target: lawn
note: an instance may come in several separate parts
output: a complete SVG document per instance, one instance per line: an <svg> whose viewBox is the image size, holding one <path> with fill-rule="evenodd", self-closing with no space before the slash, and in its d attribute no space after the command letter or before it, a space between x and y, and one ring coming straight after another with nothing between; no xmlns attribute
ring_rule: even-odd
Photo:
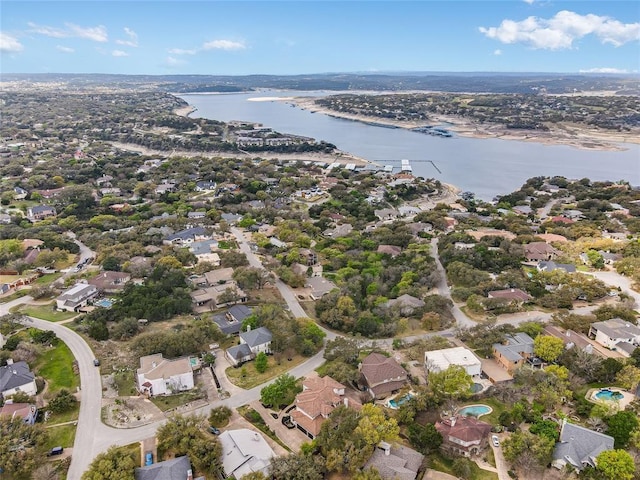
<svg viewBox="0 0 640 480"><path fill-rule="evenodd" d="M54 302L44 305L20 305L13 311L20 313L47 321L56 322L67 320L73 318L79 314L75 312L59 311L53 310Z"/></svg>
<svg viewBox="0 0 640 480"><path fill-rule="evenodd" d="M58 446L65 448L73 447L77 427L73 424L68 424L66 425L54 426L46 429L48 436L46 444L47 450Z"/></svg>
<svg viewBox="0 0 640 480"><path fill-rule="evenodd" d="M198 391L193 391L166 396L152 397L151 400L159 409L163 411L167 411L178 407L183 405L187 403L204 397L203 393Z"/></svg>
<svg viewBox="0 0 640 480"><path fill-rule="evenodd" d="M437 452L429 456L429 468L456 476L453 470L453 464L454 460L446 457ZM480 469L475 462L468 460L470 468L470 475L466 478L469 480L498 480L498 475L495 473Z"/></svg>
<svg viewBox="0 0 640 480"><path fill-rule="evenodd" d="M79 376L75 374L73 366L74 358L72 352L61 340L56 347L51 348L47 348L43 354L37 359L35 366L35 370L38 375L43 377L47 380L49 392L55 392L61 389L66 389L71 392L74 392L79 384Z"/></svg>
<svg viewBox="0 0 640 480"><path fill-rule="evenodd" d="M5 296L4 295L1 299L3 303L7 302L20 298L29 294L29 289L24 289L13 292L12 294Z"/></svg>
<svg viewBox="0 0 640 480"><path fill-rule="evenodd" d="M53 282L62 276L62 273L51 273L49 274L45 274L38 278L34 283L37 284L48 284Z"/></svg>
<svg viewBox="0 0 640 480"><path fill-rule="evenodd" d="M52 413L50 417L45 424L45 426L57 425L68 422L77 420L79 415L79 409L80 407L78 402L73 410L67 412L56 414Z"/></svg>
<svg viewBox="0 0 640 480"><path fill-rule="evenodd" d="M218 242L218 248L221 249L233 249L238 248L237 242L233 241L226 240L222 240Z"/></svg>
<svg viewBox="0 0 640 480"><path fill-rule="evenodd" d="M130 396L136 394L135 381L134 374L132 370L126 370L122 371L119 371L114 374L114 382L119 396Z"/></svg>
<svg viewBox="0 0 640 480"><path fill-rule="evenodd" d="M249 362L238 368L234 367L228 367L225 372L228 379L235 385L244 389L249 389L259 385L276 377L305 361L307 358L300 355L295 355L290 362L284 357L278 366L273 356L268 356L268 367L266 371L261 374L256 371L253 361Z"/></svg>

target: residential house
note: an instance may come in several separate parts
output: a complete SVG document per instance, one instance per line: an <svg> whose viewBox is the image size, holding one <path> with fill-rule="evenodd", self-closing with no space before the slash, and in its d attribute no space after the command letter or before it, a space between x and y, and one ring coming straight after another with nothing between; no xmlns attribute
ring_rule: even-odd
<svg viewBox="0 0 640 480"><path fill-rule="evenodd" d="M386 308L399 308L403 315L411 315L417 309L421 308L425 306L425 302L419 298L406 294L404 294L394 299L389 300L382 305Z"/></svg>
<svg viewBox="0 0 640 480"><path fill-rule="evenodd" d="M557 263L553 261L540 261L536 267L538 271L543 272L552 272L556 270L562 270L568 273L575 273L577 270L575 265Z"/></svg>
<svg viewBox="0 0 640 480"><path fill-rule="evenodd" d="M168 236L163 239L163 244L176 244L180 245L187 244L191 244L197 241L207 240L211 238L210 234L207 233L204 227L199 226L197 227L187 228L187 229L177 232Z"/></svg>
<svg viewBox="0 0 640 480"><path fill-rule="evenodd" d="M38 410L35 404L23 403L14 403L11 401L7 401L1 409L0 407L0 417L7 417L12 420L17 419L22 419L23 422L29 425L33 425L36 421Z"/></svg>
<svg viewBox="0 0 640 480"><path fill-rule="evenodd" d="M516 238L516 235L513 233L505 230L501 230L489 228L479 228L475 230L466 230L465 233L472 237L477 241L481 240L484 236L496 237L500 237L504 238L508 240L512 240Z"/></svg>
<svg viewBox="0 0 640 480"><path fill-rule="evenodd" d="M398 211L399 215L403 217L412 217L418 214L422 211L420 208L412 206L399 206Z"/></svg>
<svg viewBox="0 0 640 480"><path fill-rule="evenodd" d="M191 211L187 213L187 218L191 220L201 220L206 218L206 212L204 211Z"/></svg>
<svg viewBox="0 0 640 480"><path fill-rule="evenodd" d="M236 346L228 348L225 353L227 357L235 367L247 361L254 359L258 353L263 352L267 354L271 354L271 346L272 334L266 327L260 327L259 328L240 333L240 344Z"/></svg>
<svg viewBox="0 0 640 480"><path fill-rule="evenodd" d="M36 221L45 219L51 217L55 217L57 214L56 210L54 207L47 205L35 205L37 206L27 207L27 218L32 221Z"/></svg>
<svg viewBox="0 0 640 480"><path fill-rule="evenodd" d="M556 242L560 243L564 243L568 242L568 239L564 236L556 234L550 233L545 233L543 234L538 234L534 235L538 238L539 238L547 243L552 243Z"/></svg>
<svg viewBox="0 0 640 480"><path fill-rule="evenodd" d="M591 341L585 335L569 330L564 331L557 327L547 324L543 330L543 334L553 336L562 340L565 346L565 349L577 348L591 354L595 353L600 356L603 356L598 350L593 348Z"/></svg>
<svg viewBox="0 0 640 480"><path fill-rule="evenodd" d="M334 238L338 238L346 236L350 234L353 229L353 226L349 224L342 224L330 229L326 229L323 233L324 236Z"/></svg>
<svg viewBox="0 0 640 480"><path fill-rule="evenodd" d="M137 369L136 376L136 383L138 391L142 394L151 396L164 395L176 393L194 388L194 379L192 363L190 357L183 357L175 359L165 359L161 353L145 356L140 358L140 368Z"/></svg>
<svg viewBox="0 0 640 480"><path fill-rule="evenodd" d="M533 364L537 364L533 354L534 346L534 340L528 335L522 332L518 332L512 335L505 335L505 343L497 343L493 345L493 355L497 362L511 374L518 368L523 365L528 361Z"/></svg>
<svg viewBox="0 0 640 480"><path fill-rule="evenodd" d="M194 479L190 460L188 456L182 456L172 459L163 461L147 466L135 468L134 476L135 480L205 480L205 477L198 477Z"/></svg>
<svg viewBox="0 0 640 480"><path fill-rule="evenodd" d="M378 353L372 353L363 359L359 367L361 378L361 382L373 398L383 398L390 394L399 390L408 383L408 374L406 370L398 364L396 360Z"/></svg>
<svg viewBox="0 0 640 480"><path fill-rule="evenodd" d="M333 290L338 288L334 283L327 279L322 277L311 277L306 279L305 287L310 288L310 295L313 300L317 300L321 298Z"/></svg>
<svg viewBox="0 0 640 480"><path fill-rule="evenodd" d="M176 191L177 189L177 184L173 182L167 181L162 181L164 182L156 186L155 190L155 194L160 196L161 195L168 193L172 193Z"/></svg>
<svg viewBox="0 0 640 480"><path fill-rule="evenodd" d="M528 261L547 261L555 259L560 253L559 251L547 243L545 242L532 242L523 246L525 259Z"/></svg>
<svg viewBox="0 0 640 480"><path fill-rule="evenodd" d="M300 248L302 249L299 249L299 254L303 259L303 263L306 263L307 266L312 266L316 264L318 262L318 258L317 254L313 251L309 249L304 248Z"/></svg>
<svg viewBox="0 0 640 480"><path fill-rule="evenodd" d="M91 300L98 294L98 290L95 285L84 283L78 283L66 291L65 291L56 298L56 308L59 310L64 310L72 312L77 312L81 308L86 306L90 300Z"/></svg>
<svg viewBox="0 0 640 480"><path fill-rule="evenodd" d="M239 287L235 281L231 280L226 283L213 285L196 290L190 293L193 303L199 307L219 308L240 303L245 303L248 298L246 293Z"/></svg>
<svg viewBox="0 0 640 480"><path fill-rule="evenodd" d="M278 248L285 248L287 247L287 243L281 240L274 236L273 235L270 239L269 237L269 243L275 247Z"/></svg>
<svg viewBox="0 0 640 480"><path fill-rule="evenodd" d="M554 448L552 466L558 469L563 469L568 465L574 468L577 472L582 470L587 467L596 468L596 458L601 452L614 449L614 438L608 435L594 431L584 427L567 422L566 417L563 421L559 441Z"/></svg>
<svg viewBox="0 0 640 480"><path fill-rule="evenodd" d="M27 363L23 361L14 362L9 358L7 365L0 367L0 396L6 398L20 392L24 393L30 396L36 395L37 389L35 379L35 375L31 372Z"/></svg>
<svg viewBox="0 0 640 480"><path fill-rule="evenodd" d="M215 190L217 185L215 181L198 181L197 183L196 181L195 191L200 192L209 191L213 191Z"/></svg>
<svg viewBox="0 0 640 480"><path fill-rule="evenodd" d="M244 305L234 305L223 314L218 314L213 316L213 320L225 335L234 335L240 333L244 320L252 314L252 309Z"/></svg>
<svg viewBox="0 0 640 480"><path fill-rule="evenodd" d="M97 276L89 280L88 284L96 287L99 292L108 293L108 294L120 292L125 288L125 284L131 280L131 274L124 272L104 271Z"/></svg>
<svg viewBox="0 0 640 480"><path fill-rule="evenodd" d="M8 214L4 213L0 213L0 224L10 224L11 222L11 216Z"/></svg>
<svg viewBox="0 0 640 480"><path fill-rule="evenodd" d="M103 175L95 180L97 186L101 186L103 185L108 187L111 186L111 182L113 179L113 177L109 175Z"/></svg>
<svg viewBox="0 0 640 480"><path fill-rule="evenodd" d="M381 221L385 221L394 220L398 218L400 214L398 210L391 208L384 208L382 209L374 210L374 215Z"/></svg>
<svg viewBox="0 0 640 480"><path fill-rule="evenodd" d="M26 198L28 194L27 190L24 189L18 186L17 186L12 190L14 190L14 194L13 196L14 200L22 200Z"/></svg>
<svg viewBox="0 0 640 480"><path fill-rule="evenodd" d="M225 268L217 269L209 271L204 274L205 279L208 285L227 284L225 283L233 282L233 275L234 271L232 267L227 267Z"/></svg>
<svg viewBox="0 0 640 480"><path fill-rule="evenodd" d="M640 344L640 328L627 321L617 318L613 318L608 320L591 324L589 332L589 337L594 338L596 342L611 350L617 351L629 358L633 352Z"/></svg>
<svg viewBox="0 0 640 480"><path fill-rule="evenodd" d="M471 457L479 454L485 449L488 444L488 436L492 428L490 424L481 421L471 416L453 416L453 417L436 422L435 427L441 434L443 438L441 449L447 453Z"/></svg>
<svg viewBox="0 0 640 480"><path fill-rule="evenodd" d="M520 289L514 288L509 289L489 291L487 295L489 299L499 299L504 300L509 303L514 303L520 305L530 301L534 298L532 296Z"/></svg>
<svg viewBox="0 0 640 480"><path fill-rule="evenodd" d="M121 189L116 187L104 187L99 190L101 197L113 195L118 196L121 194Z"/></svg>
<svg viewBox="0 0 640 480"><path fill-rule="evenodd" d="M217 438L221 448L221 456L224 478L235 478L239 479L246 475L256 472L260 472L266 475L271 461L276 456L274 452L264 439L261 434L253 430L247 429L239 429L235 430L227 430L221 433Z"/></svg>
<svg viewBox="0 0 640 480"><path fill-rule="evenodd" d="M37 192L42 198L47 199L55 198L59 196L65 189L65 187L60 187L62 188L52 189L45 189L37 190Z"/></svg>
<svg viewBox="0 0 640 480"><path fill-rule="evenodd" d="M451 366L455 365L463 367L467 374L473 377L478 377L481 375L482 367L481 361L469 350L463 347L454 347L450 348L425 352L424 359L424 365L427 372L440 372L445 370Z"/></svg>
<svg viewBox="0 0 640 480"><path fill-rule="evenodd" d="M303 380L303 391L296 396L295 403L296 408L291 414L291 418L298 428L311 438L315 438L318 434L322 425L333 410L342 405L359 410L362 405L355 392L328 376L322 377L313 375Z"/></svg>
<svg viewBox="0 0 640 480"><path fill-rule="evenodd" d="M207 262L216 267L220 266L221 260L219 254L213 250L218 248L218 240L204 240L191 243L188 250L197 257L198 263L203 262Z"/></svg>
<svg viewBox="0 0 640 480"><path fill-rule="evenodd" d="M514 213L521 215L528 215L533 212L531 206L527 205L517 205L512 208L512 209Z"/></svg>
<svg viewBox="0 0 640 480"><path fill-rule="evenodd" d="M363 469L376 469L383 480L415 480L417 476L425 456L408 447L398 444L390 444L386 442L381 442L374 450L372 455L365 465Z"/></svg>
<svg viewBox="0 0 640 480"><path fill-rule="evenodd" d="M224 220L231 225L235 225L238 222L243 218L242 215L230 213L222 213L221 215L221 219Z"/></svg>

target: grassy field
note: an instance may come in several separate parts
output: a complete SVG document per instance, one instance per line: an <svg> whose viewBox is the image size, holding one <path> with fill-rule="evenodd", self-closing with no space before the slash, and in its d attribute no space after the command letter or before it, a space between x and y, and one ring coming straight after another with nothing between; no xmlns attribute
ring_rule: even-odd
<svg viewBox="0 0 640 480"><path fill-rule="evenodd" d="M54 302L44 305L22 305L17 307L14 311L20 313L47 321L56 322L67 320L79 315L75 312L59 311L53 310Z"/></svg>
<svg viewBox="0 0 640 480"><path fill-rule="evenodd" d="M35 370L38 375L44 377L48 383L48 388L50 392L55 392L62 389L66 389L71 392L74 392L79 384L79 376L74 373L73 364L74 359L73 355L69 349L63 342L59 342L57 346L47 349L37 360L35 366Z"/></svg>
<svg viewBox="0 0 640 480"><path fill-rule="evenodd" d="M165 411L173 409L183 405L187 403L204 397L203 393L197 391L193 391L167 396L152 397L151 400L160 410Z"/></svg>
<svg viewBox="0 0 640 480"><path fill-rule="evenodd" d="M119 396L130 396L136 394L134 374L133 370L127 370L125 371L120 371L114 374L114 380Z"/></svg>
<svg viewBox="0 0 640 480"><path fill-rule="evenodd" d="M284 357L278 365L272 356L268 356L268 368L264 373L260 374L256 370L253 362L249 362L239 368L231 367L227 368L225 372L229 380L235 385L244 389L249 389L268 381L286 372L292 368L298 365L307 359L299 355L295 355L290 362Z"/></svg>
<svg viewBox="0 0 640 480"><path fill-rule="evenodd" d="M52 414L48 420L45 425L46 426L56 425L72 421L77 421L79 414L79 409L80 407L78 402L75 408L70 411L58 414Z"/></svg>
<svg viewBox="0 0 640 480"><path fill-rule="evenodd" d="M453 459L445 457L439 453L429 455L429 468L456 476L453 470ZM475 462L468 460L470 469L470 475L466 478L469 480L498 480L498 475L495 473L480 469Z"/></svg>
<svg viewBox="0 0 640 480"><path fill-rule="evenodd" d="M16 291L9 295L8 295L1 297L1 301L4 303L20 298L24 296L29 295L29 289L21 289L23 290Z"/></svg>
<svg viewBox="0 0 640 480"><path fill-rule="evenodd" d="M48 436L46 444L47 449L50 449L59 446L66 448L72 447L74 442L77 427L73 424L67 424L65 425L55 426L46 429Z"/></svg>
<svg viewBox="0 0 640 480"><path fill-rule="evenodd" d="M42 285L43 284L48 284L53 282L62 276L62 273L51 273L49 274L45 274L38 278L38 279L33 283Z"/></svg>

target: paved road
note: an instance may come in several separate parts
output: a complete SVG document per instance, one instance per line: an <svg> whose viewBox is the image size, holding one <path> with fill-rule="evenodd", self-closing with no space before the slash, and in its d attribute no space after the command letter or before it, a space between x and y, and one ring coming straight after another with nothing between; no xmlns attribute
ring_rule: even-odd
<svg viewBox="0 0 640 480"><path fill-rule="evenodd" d="M612 270L604 271L588 272L588 273L609 285L621 288L625 293L633 298L636 303L636 307L640 306L640 293L634 291L631 287L632 281L627 277L623 276Z"/></svg>

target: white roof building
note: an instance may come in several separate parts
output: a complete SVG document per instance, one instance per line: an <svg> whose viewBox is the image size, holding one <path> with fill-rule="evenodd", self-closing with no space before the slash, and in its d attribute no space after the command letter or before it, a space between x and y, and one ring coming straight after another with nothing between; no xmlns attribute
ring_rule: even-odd
<svg viewBox="0 0 640 480"><path fill-rule="evenodd" d="M239 429L237 430L228 430L219 435L219 442L222 448L222 452L221 456L224 472L226 477L242 478L245 475L255 472L262 472L266 475L271 459L275 457L275 453L260 434L252 430L246 429Z"/></svg>
<svg viewBox="0 0 640 480"><path fill-rule="evenodd" d="M467 373L472 376L479 376L481 373L481 361L469 350L463 347L455 347L451 348L425 352L425 367L427 371L439 372L447 369L452 365L457 365L463 367Z"/></svg>

